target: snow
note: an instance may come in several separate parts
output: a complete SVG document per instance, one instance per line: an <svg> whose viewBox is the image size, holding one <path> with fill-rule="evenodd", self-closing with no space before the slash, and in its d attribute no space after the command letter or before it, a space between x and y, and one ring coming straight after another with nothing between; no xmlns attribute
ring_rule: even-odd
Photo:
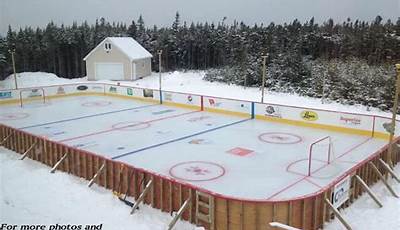
<svg viewBox="0 0 400 230"><path fill-rule="evenodd" d="M40 224L49 225L58 223L64 225L68 224L75 225L83 225L87 224L96 225L103 224L103 230L111 229L120 230L126 229L145 230L164 230L172 219L170 215L148 206L140 205L140 210L133 215L130 215L130 207L124 204L109 191L101 187L95 185L90 188L87 187L87 181L58 171L54 174L49 173L50 168L28 158L23 161L18 160L20 155L2 147L0 149L0 182L1 186L0 201L0 223L15 224ZM201 229L186 222L179 221L176 226L176 229L188 230Z"/></svg>
<svg viewBox="0 0 400 230"><path fill-rule="evenodd" d="M205 73L204 71L177 72L162 73L162 89L169 91L171 91L207 95L254 101L261 101L261 89L254 87L246 87L230 84L215 82L211 82L203 80ZM375 115L390 116L390 114L379 110L375 108L368 108L362 105L352 106L335 103L322 103L321 99L300 96L296 94L282 93L273 92L266 90L264 97L264 102L269 103L315 108L340 111ZM150 76L130 83L124 81L123 84L128 84L139 87L158 89L158 80L159 76L158 73L154 73Z"/></svg>
<svg viewBox="0 0 400 230"><path fill-rule="evenodd" d="M60 78L55 75L56 74L41 72L25 72L23 73L17 73L17 80L18 88L36 87L41 86L51 85L68 84L86 81L86 77L84 78L78 78L72 79ZM15 84L14 75L9 75L5 80L1 81L0 82L0 90L5 89L11 89L15 88Z"/></svg>
<svg viewBox="0 0 400 230"><path fill-rule="evenodd" d="M97 49L103 46L103 43L107 40L111 41L112 45L113 45L119 48L119 50L129 57L132 60L136 60L146 58L150 58L153 56L147 50L140 45L137 41L130 37L108 37L103 40L100 44L87 55L84 57L84 61L85 60Z"/></svg>
<svg viewBox="0 0 400 230"><path fill-rule="evenodd" d="M162 73L162 90L213 96L255 101L261 101L261 89L254 87L244 87L235 85L216 82L211 82L203 80L206 71L194 71L182 72L177 71L173 72ZM344 105L336 102L326 103L322 103L321 99L301 96L294 94L273 92L266 90L264 97L264 102L277 104L297 106L322 109L365 114L378 115L390 117L390 113L382 111L376 108L370 108L360 105ZM37 72L35 73L22 73L18 74L19 87L27 87L53 85L83 82L87 82L87 78L66 79L57 77L56 75L48 73ZM121 84L126 85L146 88L159 89L158 81L159 73L152 73L152 75L136 81L120 81ZM0 89L5 89L14 88L14 79L12 74L6 79L0 82ZM100 82L116 84L116 81L103 81L89 81L92 82Z"/></svg>
<svg viewBox="0 0 400 230"><path fill-rule="evenodd" d="M122 203L108 191L101 187L87 188L85 180L59 172L54 175L49 173L50 168L29 159L22 161L17 160L20 155L0 147L0 223L19 224L103 224L103 229L164 229L172 217L155 209L142 205L140 211L133 215L129 215L130 208ZM381 182L379 182L371 188L383 203L383 208L379 208L366 193L347 209L341 211L345 219L356 229L400 229L400 199L393 198ZM175 72L171 73L163 73L163 89L184 92L188 92L250 100L260 100L260 91L256 88L247 88L219 83L213 83L202 80L204 72ZM346 106L335 103L323 104L317 99L303 97L293 94L283 94L267 92L265 98L267 102L344 111L386 115L389 114L373 109L369 112L365 106ZM86 79L59 79L54 74L42 73L20 73L18 77L19 87L28 87L61 84L86 81ZM143 87L158 88L158 74L154 72L152 76L133 82L122 82L124 84ZM326 225L326 230L344 229L341 223L337 219ZM13 78L11 76L0 83L0 88L13 88ZM197 229L196 227L187 223L178 222L176 229ZM395 191L400 192L400 184L392 180L390 182L394 187ZM400 175L399 164L394 170Z"/></svg>

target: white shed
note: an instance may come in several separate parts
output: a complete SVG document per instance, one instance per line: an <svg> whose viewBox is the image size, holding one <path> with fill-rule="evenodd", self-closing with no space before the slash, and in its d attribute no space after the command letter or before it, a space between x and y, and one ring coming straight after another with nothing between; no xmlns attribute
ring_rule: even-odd
<svg viewBox="0 0 400 230"><path fill-rule="evenodd" d="M88 80L133 80L151 75L151 61L152 55L136 41L130 37L107 37L88 54L83 59L86 63L86 68Z"/></svg>

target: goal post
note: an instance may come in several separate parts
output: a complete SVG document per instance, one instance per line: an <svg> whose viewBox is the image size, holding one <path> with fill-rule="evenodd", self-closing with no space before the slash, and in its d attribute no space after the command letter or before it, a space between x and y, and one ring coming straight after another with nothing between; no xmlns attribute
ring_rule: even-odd
<svg viewBox="0 0 400 230"><path fill-rule="evenodd" d="M20 98L20 106L23 107L23 105L27 103L27 102L38 101L43 104L46 103L46 97L45 92L43 88L30 88L28 89L21 89L19 93Z"/></svg>
<svg viewBox="0 0 400 230"><path fill-rule="evenodd" d="M327 164L330 164L331 158L332 140L330 136L326 136L313 142L314 143L311 143L309 150L308 167L308 176L310 176L312 172L312 164L313 150L316 145L322 142L328 142L328 146L326 156L327 154Z"/></svg>

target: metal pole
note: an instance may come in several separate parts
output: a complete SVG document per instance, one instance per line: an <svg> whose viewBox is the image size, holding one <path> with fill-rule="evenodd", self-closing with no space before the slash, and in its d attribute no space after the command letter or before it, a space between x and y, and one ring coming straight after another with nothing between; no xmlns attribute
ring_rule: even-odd
<svg viewBox="0 0 400 230"><path fill-rule="evenodd" d="M266 73L266 60L267 56L264 55L262 56L263 60L263 69L262 84L262 90L261 103L264 103L264 92L266 76L265 77Z"/></svg>
<svg viewBox="0 0 400 230"><path fill-rule="evenodd" d="M161 89L162 91L162 85L161 70L162 70L161 67L162 69L161 60L162 50L158 50L157 52L159 57L159 85L160 101L161 105L162 103L162 94Z"/></svg>
<svg viewBox="0 0 400 230"><path fill-rule="evenodd" d="M13 67L14 77L15 85L15 89L18 89L17 80L16 72L15 61L14 55L15 51L15 49L11 50L8 51L11 53Z"/></svg>
<svg viewBox="0 0 400 230"><path fill-rule="evenodd" d="M396 84L396 88L393 106L392 111L392 117L390 134L389 139L389 146L387 156L387 160L386 162L390 165L388 166L393 167L392 156L393 146L392 148L393 143L394 133L395 129L396 117L398 105L399 96L400 86L400 64L397 64L395 65L397 74ZM387 175L386 173L385 176Z"/></svg>

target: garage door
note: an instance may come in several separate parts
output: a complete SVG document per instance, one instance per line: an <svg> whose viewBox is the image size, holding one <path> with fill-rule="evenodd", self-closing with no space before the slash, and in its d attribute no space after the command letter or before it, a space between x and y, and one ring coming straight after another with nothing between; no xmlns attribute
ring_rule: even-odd
<svg viewBox="0 0 400 230"><path fill-rule="evenodd" d="M98 80L123 80L124 78L123 63L96 63L95 66L95 75L96 75L95 79Z"/></svg>

